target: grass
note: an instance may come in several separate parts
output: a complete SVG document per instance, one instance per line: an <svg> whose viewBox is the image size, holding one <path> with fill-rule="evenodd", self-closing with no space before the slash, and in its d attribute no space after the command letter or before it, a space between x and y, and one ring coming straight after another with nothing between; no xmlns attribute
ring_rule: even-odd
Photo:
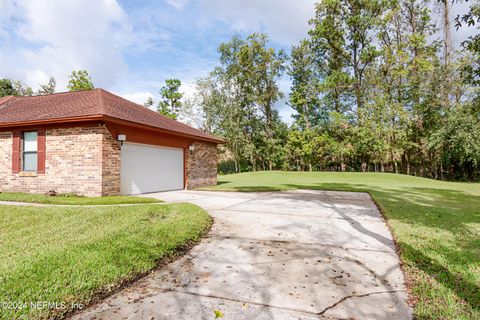
<svg viewBox="0 0 480 320"><path fill-rule="evenodd" d="M404 272L411 289L411 297L416 304L414 310L417 319L480 319L480 184L445 182L403 175L372 173L258 172L219 176L218 185L208 189L213 190L246 191L276 191L301 188L313 189L368 192L378 205L390 224L393 234L400 249Z"/></svg>
<svg viewBox="0 0 480 320"><path fill-rule="evenodd" d="M65 195L51 196L40 194L31 194L15 192L0 192L0 201L28 202L29 203L54 204L61 205L106 205L129 204L138 204L162 202L162 201L152 198L129 196L115 196L93 197L86 197L71 195Z"/></svg>
<svg viewBox="0 0 480 320"><path fill-rule="evenodd" d="M93 299L115 290L121 284L132 280L154 268L162 259L174 256L179 249L187 246L198 239L211 226L211 219L207 213L199 207L189 204L177 204L151 205L147 204L133 207L25 207L0 206L0 304L0 319L50 319L63 317L79 304L87 304ZM33 308L31 302L58 303L56 308ZM22 303L17 310L12 309L8 302Z"/></svg>

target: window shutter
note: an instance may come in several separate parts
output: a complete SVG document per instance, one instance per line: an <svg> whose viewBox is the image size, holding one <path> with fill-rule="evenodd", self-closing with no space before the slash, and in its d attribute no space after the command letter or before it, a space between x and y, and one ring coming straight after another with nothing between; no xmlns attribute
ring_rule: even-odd
<svg viewBox="0 0 480 320"><path fill-rule="evenodd" d="M45 165L46 159L45 155L46 143L46 130L44 129L38 129L37 134L38 134L37 139L37 173L41 173L41 174L45 173Z"/></svg>
<svg viewBox="0 0 480 320"><path fill-rule="evenodd" d="M15 173L19 173L20 169L20 132L19 130L15 130L14 132L13 130L12 152L12 172Z"/></svg>

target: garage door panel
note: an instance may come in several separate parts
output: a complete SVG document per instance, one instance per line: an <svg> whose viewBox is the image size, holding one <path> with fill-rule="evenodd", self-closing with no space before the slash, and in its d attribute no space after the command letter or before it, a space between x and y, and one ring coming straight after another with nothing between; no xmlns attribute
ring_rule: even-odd
<svg viewBox="0 0 480 320"><path fill-rule="evenodd" d="M174 190L183 189L184 168L183 157L183 149L161 147L128 143L122 146L121 157L121 194L136 194L160 191Z"/></svg>

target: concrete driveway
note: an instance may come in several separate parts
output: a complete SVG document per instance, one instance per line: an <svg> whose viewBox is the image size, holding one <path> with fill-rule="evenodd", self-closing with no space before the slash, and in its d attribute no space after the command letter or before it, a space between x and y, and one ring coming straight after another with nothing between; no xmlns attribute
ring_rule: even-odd
<svg viewBox="0 0 480 320"><path fill-rule="evenodd" d="M214 217L215 222L208 238L192 249L189 254L144 278L133 285L75 316L75 319L214 319L214 310L221 311L227 319L411 319L403 277L390 233L377 208L367 194L357 193L297 190L285 192L251 193L179 191L147 195L169 201L194 203L206 209Z"/></svg>

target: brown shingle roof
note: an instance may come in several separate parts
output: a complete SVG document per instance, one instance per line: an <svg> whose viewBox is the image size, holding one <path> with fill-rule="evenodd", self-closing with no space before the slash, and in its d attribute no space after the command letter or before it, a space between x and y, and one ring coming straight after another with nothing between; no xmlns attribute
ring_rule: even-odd
<svg viewBox="0 0 480 320"><path fill-rule="evenodd" d="M60 93L48 95L27 97L6 97L0 98L0 126L11 126L18 125L34 121L36 122L77 118L93 116L103 116L170 131L176 133L214 142L223 143L222 139L208 134L180 122L170 119L144 107L120 97L102 89L94 89L85 91Z"/></svg>
<svg viewBox="0 0 480 320"><path fill-rule="evenodd" d="M4 97L0 97L0 106L10 100L16 97L12 96L6 96Z"/></svg>

